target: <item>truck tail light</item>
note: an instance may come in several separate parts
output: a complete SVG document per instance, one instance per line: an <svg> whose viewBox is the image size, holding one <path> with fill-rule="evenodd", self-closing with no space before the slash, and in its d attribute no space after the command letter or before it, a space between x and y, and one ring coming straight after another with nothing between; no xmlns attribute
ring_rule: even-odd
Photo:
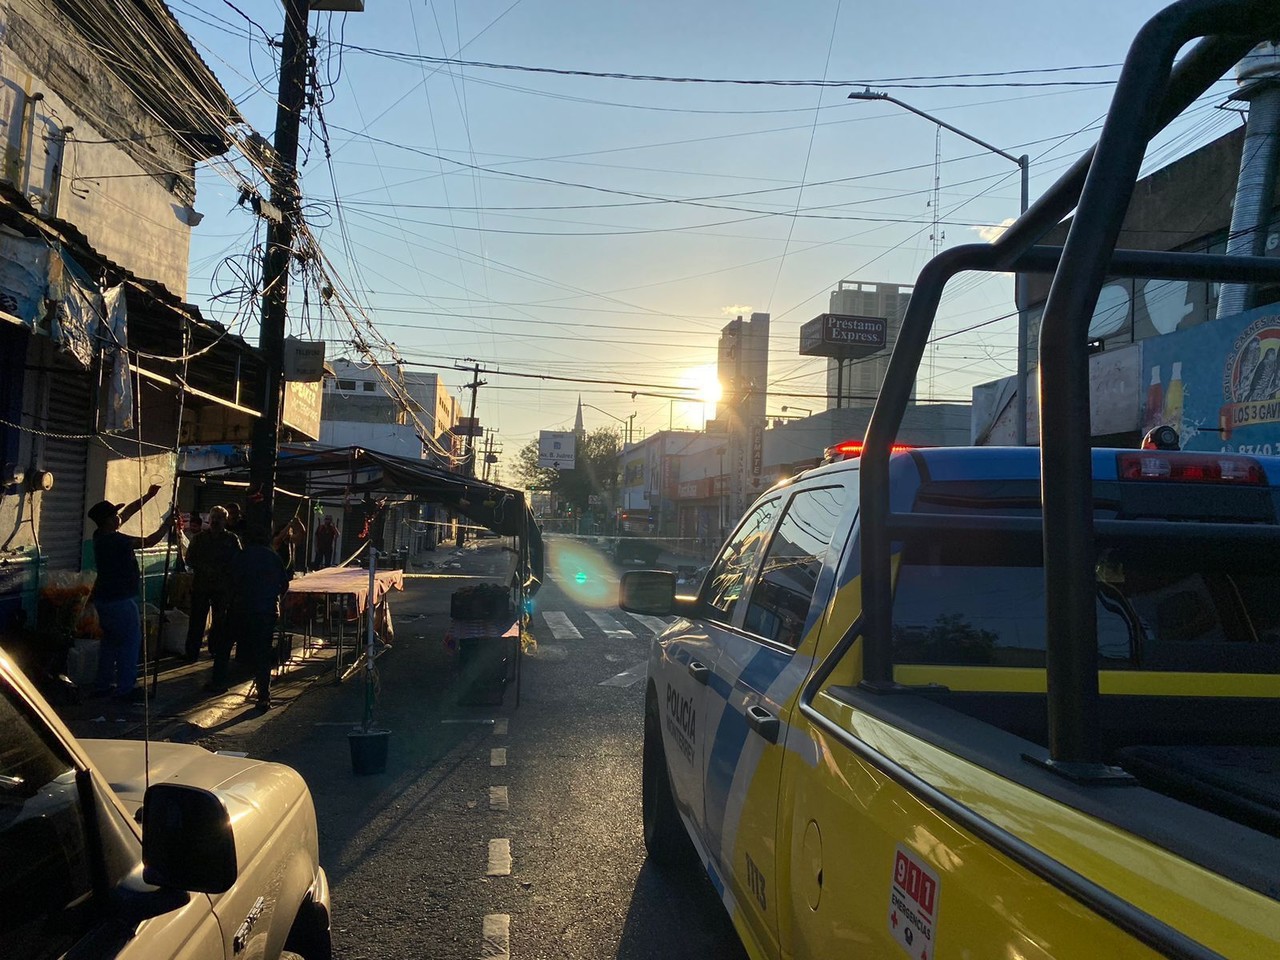
<svg viewBox="0 0 1280 960"><path fill-rule="evenodd" d="M1118 454L1118 473L1123 480L1224 483L1244 485L1267 485L1266 471L1260 462L1250 457L1234 455L1174 453L1144 451Z"/></svg>
<svg viewBox="0 0 1280 960"><path fill-rule="evenodd" d="M823 463L831 463L860 457L863 451L864 443L860 439L836 444L827 448L824 452ZM895 444L891 448L891 453L898 453L914 449L913 445Z"/></svg>

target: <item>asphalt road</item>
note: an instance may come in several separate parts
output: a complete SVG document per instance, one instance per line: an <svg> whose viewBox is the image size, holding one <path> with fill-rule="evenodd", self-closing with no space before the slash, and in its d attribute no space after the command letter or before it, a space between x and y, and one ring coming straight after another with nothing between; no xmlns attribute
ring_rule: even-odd
<svg viewBox="0 0 1280 960"><path fill-rule="evenodd" d="M394 648L377 661L376 722L392 731L386 774L358 777L353 774L346 734L361 718L365 691L359 680L319 682L268 721L238 734L236 726L201 742L291 764L308 779L317 805L322 857L333 889L335 953L344 960L517 958L696 958L739 960L745 956L719 901L701 872L671 875L647 865L640 832L640 771L644 659L656 623L616 609L616 571L590 548L551 539L549 581L537 598L532 625L538 648L522 660L521 703L509 685L501 703L487 706L462 703L457 656L442 645L451 591L478 578L505 582L511 555L491 540L464 554L463 568L408 577L404 594L393 597L396 633Z"/></svg>

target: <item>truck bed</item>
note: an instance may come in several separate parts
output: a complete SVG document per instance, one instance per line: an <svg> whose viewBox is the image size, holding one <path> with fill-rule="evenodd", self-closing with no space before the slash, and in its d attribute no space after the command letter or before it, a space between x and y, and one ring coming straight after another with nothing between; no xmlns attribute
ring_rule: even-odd
<svg viewBox="0 0 1280 960"><path fill-rule="evenodd" d="M825 694L1018 784L1116 826L1266 896L1280 900L1280 744L1275 743L1274 701L1216 702L1215 709L1194 728L1186 722L1191 698L1104 697L1103 717L1124 718L1126 736L1149 736L1151 743L1131 739L1108 757L1134 779L1105 784L1075 782L1034 763L1049 758L1044 742L1030 739L994 720L1030 718L1038 701L1039 717L1045 717L1044 697L1031 694L969 694L940 690L884 695L853 687L831 687ZM1258 743L1212 743L1230 721L1232 729L1258 730ZM1162 730L1154 721L1180 713L1183 722ZM1259 725L1242 723L1241 711L1258 713ZM1179 735L1194 742L1172 743ZM1017 704L1011 714L1000 709Z"/></svg>

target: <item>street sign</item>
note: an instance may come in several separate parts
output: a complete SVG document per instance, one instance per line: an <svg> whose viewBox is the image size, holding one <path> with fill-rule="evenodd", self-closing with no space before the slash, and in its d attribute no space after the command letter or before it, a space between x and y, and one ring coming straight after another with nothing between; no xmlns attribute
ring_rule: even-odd
<svg viewBox="0 0 1280 960"><path fill-rule="evenodd" d="M573 470L576 465L576 436L570 431L541 431L539 435L539 453L538 466L558 470Z"/></svg>
<svg viewBox="0 0 1280 960"><path fill-rule="evenodd" d="M325 341L307 341L294 337L286 337L284 347L284 380L290 382L320 382L324 376Z"/></svg>
<svg viewBox="0 0 1280 960"><path fill-rule="evenodd" d="M483 436L483 431L478 418L468 417L459 417L457 422L451 432L458 436L463 436L478 437Z"/></svg>

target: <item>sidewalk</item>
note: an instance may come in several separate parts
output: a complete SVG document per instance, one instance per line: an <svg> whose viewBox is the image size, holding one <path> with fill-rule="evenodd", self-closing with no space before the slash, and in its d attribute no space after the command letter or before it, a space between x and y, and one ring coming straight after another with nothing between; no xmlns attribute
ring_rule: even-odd
<svg viewBox="0 0 1280 960"><path fill-rule="evenodd" d="M52 702L56 712L77 738L142 739L150 722L150 739L189 742L234 724L239 729L255 725L286 708L316 680L333 680L335 649L328 645L315 647L304 659L300 636L295 637L292 660L274 671L271 691L272 709L263 713L256 709L253 682L249 669L232 661L230 687L219 695L204 690L212 675L212 661L207 652L193 665L172 657L161 658L155 683L149 673L146 679L147 700L126 705L110 698L89 698L82 689L79 703Z"/></svg>
<svg viewBox="0 0 1280 960"><path fill-rule="evenodd" d="M304 657L302 633L293 632L292 659L274 672L271 690L272 708L264 713L257 710L249 668L231 662L231 687L222 695L204 691L212 673L212 661L206 649L194 665L169 655L159 659L156 683L147 675L148 701L124 705L109 698L91 699L82 688L80 703L68 703L49 697L56 712L77 738L143 739L150 724L150 739L191 742L218 732L248 733L279 714L316 682L332 684L336 677L336 647L318 639ZM510 555L504 552L499 541L481 540L462 550L440 551L440 565L430 572L405 573L404 590L390 593L393 626L406 642L443 639L447 627L450 591L462 583L483 578L505 583L509 578ZM357 660L350 632L342 659L344 672Z"/></svg>

